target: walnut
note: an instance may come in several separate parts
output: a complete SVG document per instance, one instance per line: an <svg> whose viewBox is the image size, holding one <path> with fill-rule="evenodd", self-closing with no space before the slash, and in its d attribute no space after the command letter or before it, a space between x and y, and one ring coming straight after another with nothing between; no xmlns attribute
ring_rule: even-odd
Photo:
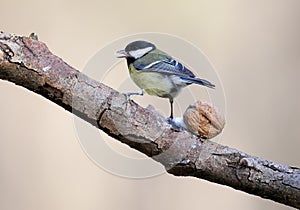
<svg viewBox="0 0 300 210"><path fill-rule="evenodd" d="M183 116L183 120L188 130L193 133L200 136L208 138L212 138L221 133L222 129L223 129L225 124L225 120L224 118L217 109L216 107L215 107L211 104L207 102L201 101L200 100L188 106Z"/></svg>

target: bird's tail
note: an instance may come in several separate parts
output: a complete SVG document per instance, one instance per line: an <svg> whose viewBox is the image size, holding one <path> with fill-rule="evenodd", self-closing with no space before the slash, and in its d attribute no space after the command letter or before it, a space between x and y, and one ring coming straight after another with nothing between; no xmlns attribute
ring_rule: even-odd
<svg viewBox="0 0 300 210"><path fill-rule="evenodd" d="M192 84L191 83L202 85L210 88L215 88L215 85L208 81L203 79L198 78L186 77L181 77L181 79L182 79L188 83Z"/></svg>

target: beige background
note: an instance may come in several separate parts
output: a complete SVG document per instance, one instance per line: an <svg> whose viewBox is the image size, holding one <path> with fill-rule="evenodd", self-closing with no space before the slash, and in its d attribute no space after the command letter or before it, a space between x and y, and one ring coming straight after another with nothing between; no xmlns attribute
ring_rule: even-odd
<svg viewBox="0 0 300 210"><path fill-rule="evenodd" d="M262 0L245 1L241 0L213 1L92 1L30 1L2 1L0 17L1 30L23 35L36 32L41 40L45 42L53 52L78 69L83 69L89 58L102 47L119 37L134 33L147 32L161 32L173 34L185 38L203 50L213 63L224 85L227 103L227 124L222 139L222 143L254 155L289 165L300 166L299 139L300 98L298 94L300 86L300 23L300 0ZM73 116L41 97L7 82L0 81L0 94L1 98L0 111L0 209L6 210L59 209L69 210L94 209L131 209L136 210L159 209L264 209L283 210L291 208L222 186L192 178L178 178L167 174L147 179L136 180L123 178L109 174L95 165L82 150L74 130ZM120 145L123 150L133 152L126 146Z"/></svg>

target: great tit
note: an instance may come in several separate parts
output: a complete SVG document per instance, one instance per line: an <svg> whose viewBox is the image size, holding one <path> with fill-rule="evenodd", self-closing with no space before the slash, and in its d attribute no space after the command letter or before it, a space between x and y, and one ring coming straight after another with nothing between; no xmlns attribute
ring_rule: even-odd
<svg viewBox="0 0 300 210"><path fill-rule="evenodd" d="M129 43L125 48L125 50L120 50L115 53L118 58L126 58L131 79L135 82L137 86L141 88L143 92L137 93L130 93L127 95L138 94L143 95L144 91L150 95L152 95L164 98L168 98L171 106L171 110L170 119L173 119L173 99L178 95L182 88L187 86L193 83L211 88L215 88L215 85L205 79L196 78L194 74L182 64L174 59L166 53L156 48L156 46L149 42L140 40Z"/></svg>

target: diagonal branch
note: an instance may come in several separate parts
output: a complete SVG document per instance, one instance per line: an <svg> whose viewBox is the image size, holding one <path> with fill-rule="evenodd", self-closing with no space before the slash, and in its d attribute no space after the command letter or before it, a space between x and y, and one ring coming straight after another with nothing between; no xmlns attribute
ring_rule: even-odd
<svg viewBox="0 0 300 210"><path fill-rule="evenodd" d="M30 90L46 98L107 133L107 134L145 154L164 165L168 172L177 176L191 176L204 179L252 194L294 207L300 208L300 169L286 166L246 154L240 151L209 141L202 141L187 131L175 132L163 117L153 110L142 108L133 101L127 102L124 95L90 78L71 67L61 59L50 52L45 44L32 38L0 33L0 79L7 80Z"/></svg>

